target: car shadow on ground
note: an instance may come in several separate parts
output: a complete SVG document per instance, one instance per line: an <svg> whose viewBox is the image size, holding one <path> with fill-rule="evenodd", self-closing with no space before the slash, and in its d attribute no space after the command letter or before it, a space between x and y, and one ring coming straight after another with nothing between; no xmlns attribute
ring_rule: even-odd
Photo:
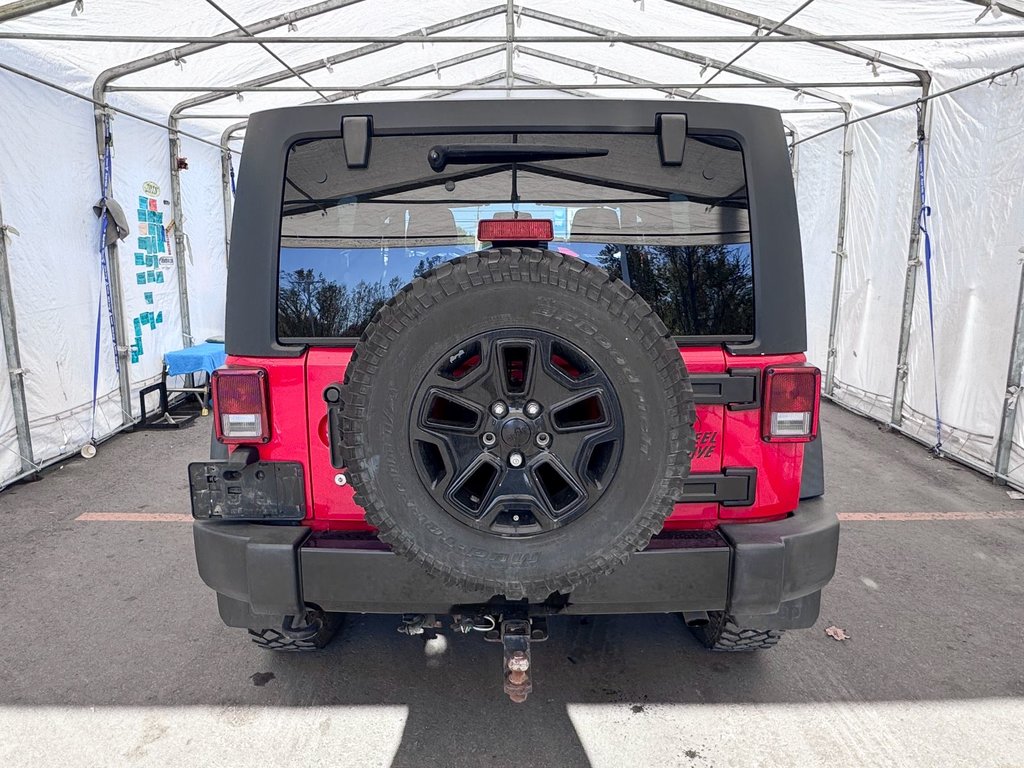
<svg viewBox="0 0 1024 768"><path fill-rule="evenodd" d="M571 704L609 704L622 719L646 717L651 706L659 703L694 704L713 701L735 701L737 677L746 692L764 687L772 677L771 660L754 655L710 654L697 644L679 618L672 616L564 617L551 620L549 641L533 644L534 690L524 704L513 704L502 691L501 646L475 634L469 636L446 634L441 641L397 635L398 616L353 616L333 644L319 656L295 654L263 654L261 671L275 676L261 687L266 705L299 703L318 706L405 705L407 713L403 735L392 766L421 765L428 756L440 756L440 763L590 766L589 759L568 711Z"/></svg>

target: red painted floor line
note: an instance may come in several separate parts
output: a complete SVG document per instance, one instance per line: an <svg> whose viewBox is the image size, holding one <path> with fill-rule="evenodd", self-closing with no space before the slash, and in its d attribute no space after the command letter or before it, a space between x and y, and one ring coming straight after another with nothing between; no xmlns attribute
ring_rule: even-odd
<svg viewBox="0 0 1024 768"><path fill-rule="evenodd" d="M193 519L190 514L162 513L122 512L86 512L74 519L78 521L123 522L189 522Z"/></svg>
<svg viewBox="0 0 1024 768"><path fill-rule="evenodd" d="M1024 519L1024 509L1018 510L945 512L842 512L837 514L841 521L961 521L1015 519Z"/></svg>

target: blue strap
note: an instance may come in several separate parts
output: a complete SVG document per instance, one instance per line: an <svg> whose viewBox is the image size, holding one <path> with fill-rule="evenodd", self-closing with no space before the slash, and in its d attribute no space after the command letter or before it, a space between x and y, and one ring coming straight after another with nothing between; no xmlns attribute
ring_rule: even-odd
<svg viewBox="0 0 1024 768"><path fill-rule="evenodd" d="M236 189L235 172L231 155L230 150L228 153L228 159L230 182L231 189L232 195L234 198Z"/></svg>
<svg viewBox="0 0 1024 768"><path fill-rule="evenodd" d="M935 337L933 280L932 271L932 247L927 222L931 214L931 208L926 202L925 147L925 140L923 136L919 136L918 143L918 169L920 196L921 205L918 226L924 237L925 264L932 361L933 385L934 391L936 442L931 450L937 454L941 451L942 443L942 423L941 419Z"/></svg>
<svg viewBox="0 0 1024 768"><path fill-rule="evenodd" d="M117 339L112 304L112 295L107 256L106 238L109 222L108 213L105 204L109 196L112 171L110 123L109 116L104 116L104 144L103 171L101 181L101 196L105 205L101 214L99 248L101 277L103 278L105 299L109 318L115 370L120 374L120 362L117 352ZM100 365L100 351L101 325L104 297L103 293L98 297L97 316L94 349L93 391L92 394L90 439L95 441L96 414L98 399L98 384Z"/></svg>

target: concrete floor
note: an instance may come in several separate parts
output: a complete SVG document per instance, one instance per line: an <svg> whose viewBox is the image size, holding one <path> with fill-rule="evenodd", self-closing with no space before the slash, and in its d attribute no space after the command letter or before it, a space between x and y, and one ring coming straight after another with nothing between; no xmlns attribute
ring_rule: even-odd
<svg viewBox="0 0 1024 768"><path fill-rule="evenodd" d="M535 649L535 691L526 705L512 706L500 691L499 649L476 636L448 638L445 648L396 634L394 617L353 617L332 647L318 656L275 655L250 646L243 632L222 627L211 594L197 578L187 522L87 522L75 520L82 512L188 512L185 463L206 456L209 421L178 432L140 432L111 440L92 461L71 460L40 481L0 493L0 766L202 765L517 766L1024 766L1024 505L971 471L930 457L921 447L835 407L824 407L828 503L838 512L1008 512L982 520L853 521L844 523L837 576L824 595L821 620L812 630L791 633L772 653L740 657L706 654L673 616L561 619L551 623L551 641ZM838 643L822 631L834 623L851 637Z"/></svg>

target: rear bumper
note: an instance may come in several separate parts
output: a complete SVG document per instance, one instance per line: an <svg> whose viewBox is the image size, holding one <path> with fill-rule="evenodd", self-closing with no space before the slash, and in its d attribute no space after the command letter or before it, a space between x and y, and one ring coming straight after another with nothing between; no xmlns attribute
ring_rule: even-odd
<svg viewBox="0 0 1024 768"><path fill-rule="evenodd" d="M805 502L787 519L770 523L722 525L719 531L663 533L613 573L562 598L529 607L535 613L601 614L729 610L744 625L771 628L809 627L817 618L819 593L835 572L839 522L820 499ZM419 566L393 553L374 537L318 534L303 526L196 520L193 527L199 575L218 594L222 618L231 626L270 626L284 616L299 614L308 602L328 611L372 613L447 613L491 602L493 595L462 589L425 576Z"/></svg>

